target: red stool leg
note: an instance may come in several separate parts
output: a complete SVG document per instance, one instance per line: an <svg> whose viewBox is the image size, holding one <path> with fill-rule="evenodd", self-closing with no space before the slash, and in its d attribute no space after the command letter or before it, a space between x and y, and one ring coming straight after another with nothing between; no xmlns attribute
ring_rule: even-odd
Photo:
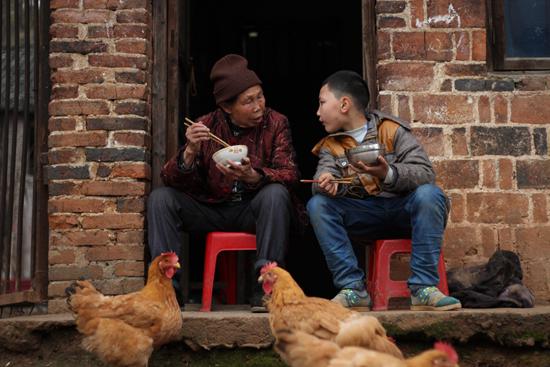
<svg viewBox="0 0 550 367"><path fill-rule="evenodd" d="M220 275L220 280L225 283L225 287L224 291L225 298L228 304L236 304L237 282L237 275L236 271L237 267L237 255L235 251L223 251L223 262L220 262L220 267L219 271Z"/></svg>
<svg viewBox="0 0 550 367"><path fill-rule="evenodd" d="M443 253L441 250L438 267L439 278L440 280L438 286L439 290L444 294L448 296L449 295L446 271Z"/></svg>
<svg viewBox="0 0 550 367"><path fill-rule="evenodd" d="M389 293L388 282L390 275L390 270L389 268L391 256L391 250L389 253L384 245L385 241L376 241L375 248L374 270L373 285L374 292L372 300L373 310L387 310L388 308Z"/></svg>
<svg viewBox="0 0 550 367"><path fill-rule="evenodd" d="M200 311L207 312L211 312L212 298L214 280L216 265L216 259L218 254L218 250L215 245L210 234L207 235L206 244L204 265L203 280L202 305Z"/></svg>

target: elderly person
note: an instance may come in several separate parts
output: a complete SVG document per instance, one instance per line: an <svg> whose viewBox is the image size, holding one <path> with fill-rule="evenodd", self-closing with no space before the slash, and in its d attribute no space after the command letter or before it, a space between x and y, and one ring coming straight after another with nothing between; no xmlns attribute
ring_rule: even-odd
<svg viewBox="0 0 550 367"><path fill-rule="evenodd" d="M288 120L285 116L267 107L260 80L254 71L249 69L247 60L239 55L229 54L217 61L211 71L210 78L213 83L213 93L218 109L197 119L197 123L186 129L186 144L164 166L161 175L165 186L152 191L148 201L148 234L149 246L152 258L165 251L174 251L179 255L183 232L242 231L256 233L257 247L253 279L255 283L260 268L266 263L272 261L284 264L291 223L295 217L289 187L298 181L298 173ZM232 145L247 145L248 157L239 162L231 162L226 166L215 163L211 156L222 147L216 142L209 139L209 131ZM264 312L261 287L255 286L250 302L253 312Z"/></svg>

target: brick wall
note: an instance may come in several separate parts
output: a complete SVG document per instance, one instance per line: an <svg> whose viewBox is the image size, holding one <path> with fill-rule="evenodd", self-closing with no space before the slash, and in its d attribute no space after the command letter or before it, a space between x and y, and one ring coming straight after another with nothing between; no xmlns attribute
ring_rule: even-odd
<svg viewBox="0 0 550 367"><path fill-rule="evenodd" d="M47 172L49 187L49 311L58 312L65 309L64 288L74 280L83 277L93 280L106 294L124 293L142 288L144 279L144 223L145 195L148 190L151 173L149 161L151 140L150 135L149 69L150 63L150 17L149 0L51 0L50 55L52 94L49 106L49 148Z"/></svg>
<svg viewBox="0 0 550 367"><path fill-rule="evenodd" d="M450 223L446 231L444 248L448 266L452 267L485 261L497 249L513 250L521 257L526 285L534 291L539 302L550 303L550 163L548 156L550 117L550 75L542 73L488 73L486 62L485 2L478 0L377 0L378 76L381 109L411 120L416 134L434 161L439 183L452 198L453 205Z"/></svg>

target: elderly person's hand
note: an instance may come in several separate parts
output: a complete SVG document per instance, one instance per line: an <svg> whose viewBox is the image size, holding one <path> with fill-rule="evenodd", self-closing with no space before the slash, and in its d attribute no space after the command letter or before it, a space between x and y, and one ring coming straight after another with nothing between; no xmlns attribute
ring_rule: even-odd
<svg viewBox="0 0 550 367"><path fill-rule="evenodd" d="M359 173L366 173L378 178L383 181L386 177L387 173L389 169L389 165L383 156L379 155L377 158L377 164L368 166L362 162L353 163L350 168Z"/></svg>
<svg viewBox="0 0 550 367"><path fill-rule="evenodd" d="M187 141L187 145L185 150L183 154L183 158L185 166L191 166L192 163L195 157L200 150L201 145L202 141L207 141L209 138L209 128L205 126L202 122L198 122L192 125L187 128L185 134Z"/></svg>
<svg viewBox="0 0 550 367"><path fill-rule="evenodd" d="M334 176L330 173L326 172L320 175L318 179L319 181L318 185L320 189L326 193L331 196L335 196L338 190L338 183L331 182L331 180L334 180Z"/></svg>
<svg viewBox="0 0 550 367"><path fill-rule="evenodd" d="M246 157L239 163L231 161L227 161L228 167L220 164L216 164L216 167L225 175L235 180L239 180L246 183L251 184L256 184L262 179L262 175L251 166L250 158Z"/></svg>

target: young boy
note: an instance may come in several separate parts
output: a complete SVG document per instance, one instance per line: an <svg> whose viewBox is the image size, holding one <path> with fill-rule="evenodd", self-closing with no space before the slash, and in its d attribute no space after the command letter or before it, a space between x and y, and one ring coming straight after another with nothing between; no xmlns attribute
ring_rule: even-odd
<svg viewBox="0 0 550 367"><path fill-rule="evenodd" d="M449 208L448 200L440 188L434 185L435 175L430 160L411 132L409 125L405 122L377 111L367 112L369 97L367 85L360 75L351 71L339 71L328 77L323 83L319 95L319 107L317 114L325 129L329 134L314 147L313 152L320 158L315 176L321 182L313 185L313 196L308 203L307 207L311 222L333 277L334 284L341 291L332 299L346 307L361 309L370 308L371 301L365 287L365 273L359 266L348 235L364 236L375 239L412 236L412 251L410 265L412 274L408 280L408 285L411 292L411 310L449 310L462 308L459 300L446 296L436 288L439 278L437 269L444 229ZM385 154L378 156L377 163L368 166L362 163L350 165L345 154L346 149L360 144L377 142L385 147ZM352 184L332 183L333 178L353 177Z"/></svg>

